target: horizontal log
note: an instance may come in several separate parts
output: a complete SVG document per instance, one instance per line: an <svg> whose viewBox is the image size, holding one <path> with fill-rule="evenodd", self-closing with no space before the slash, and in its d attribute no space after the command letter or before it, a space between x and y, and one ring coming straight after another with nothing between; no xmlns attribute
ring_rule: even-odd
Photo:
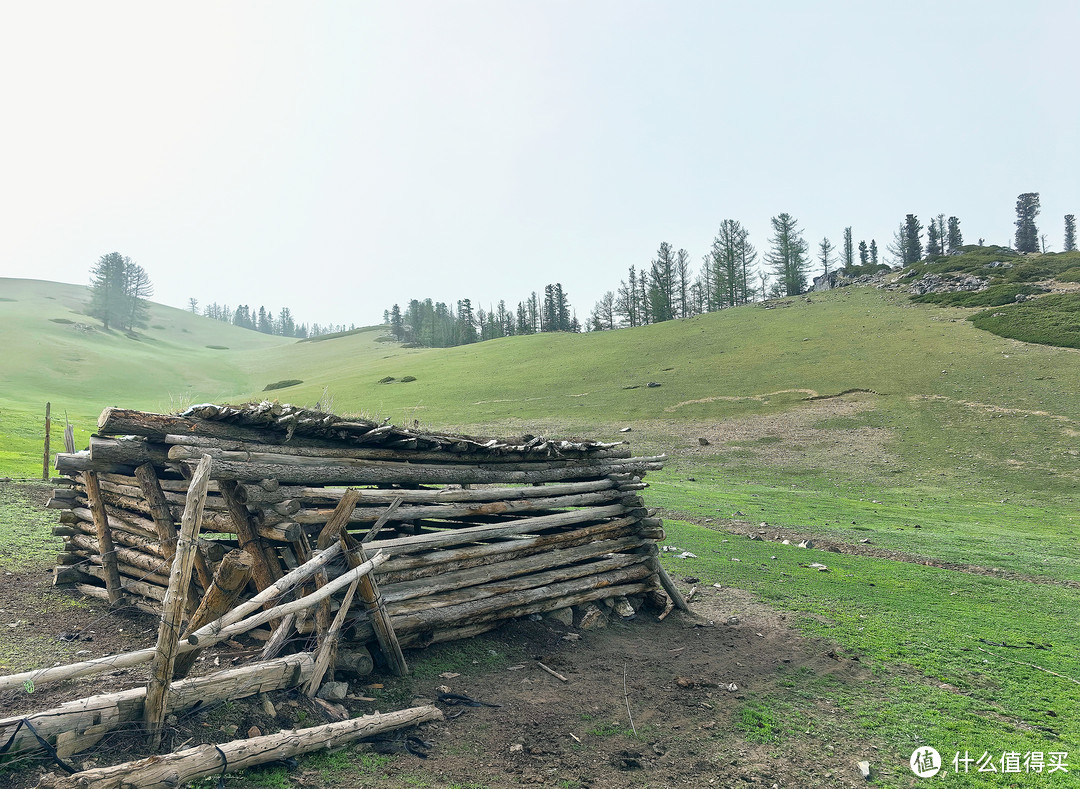
<svg viewBox="0 0 1080 789"><path fill-rule="evenodd" d="M57 453L55 460L55 468L60 474L72 476L88 471L93 471L101 473L112 473L130 475L134 473L134 467L129 465L106 463L92 463L88 450L74 453Z"/></svg>
<svg viewBox="0 0 1080 789"><path fill-rule="evenodd" d="M75 584L75 591L85 596L100 600L106 603L109 603L109 596L107 591L104 587L86 583ZM142 612L156 617L160 615L160 608L153 604L140 598L129 598L124 602L125 606L132 607ZM99 669L103 671L108 669Z"/></svg>
<svg viewBox="0 0 1080 789"><path fill-rule="evenodd" d="M519 513L534 510L547 510L594 505L622 499L628 495L612 488L600 491L561 496L522 498L514 500L468 503L454 503L405 506L397 507L388 522L413 521L429 518L462 518ZM303 509L293 517L295 521L302 524L316 524L328 522L333 509ZM385 508L381 506L371 507L356 506L349 519L348 523L369 523L378 520Z"/></svg>
<svg viewBox="0 0 1080 789"><path fill-rule="evenodd" d="M568 531L561 531L529 537L516 537L483 543L394 557L376 572L380 584L392 584L457 570L503 562L559 548L567 548L638 533L638 518L620 518Z"/></svg>
<svg viewBox="0 0 1080 789"><path fill-rule="evenodd" d="M115 548L118 560L130 566L140 568L147 572L167 578L164 574L168 572L171 566L169 562L162 557L150 554L132 548L119 546ZM100 549L96 538L85 534L77 534L71 536L67 543L91 555L100 555Z"/></svg>
<svg viewBox="0 0 1080 789"><path fill-rule="evenodd" d="M403 504L419 504L511 501L519 499L550 497L592 492L613 488L618 484L607 478L585 482L557 483L535 487L504 487L464 488L456 486L430 490L376 489L363 488L358 490L360 495L359 506L374 505L386 506L400 498ZM276 502L286 499L296 500L306 506L321 504L335 505L344 493L344 489L296 486L281 486L276 492L267 492L257 485L243 485L244 500L249 506Z"/></svg>
<svg viewBox="0 0 1080 789"><path fill-rule="evenodd" d="M314 466L240 462L223 460L215 461L214 474L216 479L249 482L272 477L286 484L358 485L363 484L472 484L529 483L595 479L613 472L658 470L663 467L662 459L632 458L624 460L600 461L583 465L572 462L562 463L532 464L544 467L533 470L474 465L375 464L379 461L355 461L353 465L325 464ZM191 460L177 461L185 468L195 466Z"/></svg>
<svg viewBox="0 0 1080 789"><path fill-rule="evenodd" d="M651 571L645 563L602 574L560 583L544 588L526 590L488 599L391 618L397 633L410 633L449 627L458 627L481 622L513 619L535 613L541 613L608 597L637 594L648 585L642 580L651 576Z"/></svg>
<svg viewBox="0 0 1080 789"><path fill-rule="evenodd" d="M200 436L182 435L168 435L163 439L166 444L195 447L208 452L216 451L246 453L273 452L300 457L342 458L369 460L395 460L415 462L434 462L459 463L465 460L483 458L484 462L527 462L531 459L542 460L548 459L542 454L500 449L496 452L457 452L446 450L419 450L401 446L393 448L379 447L352 447L348 445L339 445L335 447L308 447L212 438ZM604 459L631 457L630 445L619 445L611 447L588 450L558 450L559 457Z"/></svg>
<svg viewBox="0 0 1080 789"><path fill-rule="evenodd" d="M165 596L166 587L138 580L138 578L121 574L121 590L126 593L136 594L148 600L152 600L158 603L162 602ZM94 564L82 565L83 572L101 581L105 581L105 571L101 566Z"/></svg>
<svg viewBox="0 0 1080 789"><path fill-rule="evenodd" d="M370 545L392 556L396 556L473 541L530 533L595 520L618 517L627 513L626 508L616 505L588 508L534 517L523 518L506 523L470 527L448 531L374 541Z"/></svg>
<svg viewBox="0 0 1080 789"><path fill-rule="evenodd" d="M158 541L157 534L152 528L152 523L129 513L119 513L115 508L107 508L108 522L109 527L114 533L114 540L116 540L115 532L120 531L139 537L150 543L157 545ZM94 524L92 512L86 507L79 507L66 512L72 513L78 522Z"/></svg>
<svg viewBox="0 0 1080 789"><path fill-rule="evenodd" d="M136 535L120 529L113 529L113 543L120 543L128 547L156 556L165 556L156 538L152 539L141 535ZM72 519L68 525L80 533L92 536L96 541L96 531L93 527L92 520L87 517L80 517L78 511L72 511L63 514L70 515ZM89 511L85 510L88 516Z"/></svg>
<svg viewBox="0 0 1080 789"><path fill-rule="evenodd" d="M167 461L168 447L163 443L153 442L138 438L108 438L92 434L89 443L90 462L95 463L135 466L150 462L160 466Z"/></svg>
<svg viewBox="0 0 1080 789"><path fill-rule="evenodd" d="M444 587L437 589L427 596L387 604L387 609L391 616L403 616L461 605L474 604L480 605L482 601L499 598L500 605L512 599L512 594L529 590L545 590L559 583L581 578L598 577L607 572L617 570L646 562L649 557L627 553L617 553L583 563L557 566L553 569L484 582L464 588L455 589ZM448 620L448 624L457 620Z"/></svg>
<svg viewBox="0 0 1080 789"><path fill-rule="evenodd" d="M141 720L146 688L142 686L129 690L92 696L66 703L54 708L23 715L0 719L0 743L6 743L13 737L8 754L40 751L41 745L28 728L18 726L22 720L29 720L39 735L57 749L61 758L67 758L94 745L109 731L126 722ZM312 672L313 656L309 653L298 653L273 660L226 670L202 677L175 682L171 687L167 702L166 712L178 713L200 703L209 704L294 687L306 681Z"/></svg>
<svg viewBox="0 0 1080 789"><path fill-rule="evenodd" d="M482 566L445 572L415 580L390 584L379 580L383 598L388 605L423 597L431 605L450 604L445 602L452 599L452 595L446 593L466 590L472 587L519 576L537 573L555 568L566 568L572 565L589 561L609 553L629 552L641 546L644 541L635 534L612 539L595 541L568 548L549 549L541 553L514 559L490 562ZM438 596L438 600L432 600L432 596Z"/></svg>
<svg viewBox="0 0 1080 789"><path fill-rule="evenodd" d="M435 706L423 706L384 714L377 713L319 726L242 739L220 745L201 745L193 748L109 767L93 769L62 777L51 774L42 779L38 789L122 789L127 786L143 789L171 789L205 777L221 774L226 763L229 770L243 770L262 764L319 750L336 748L359 739L444 718Z"/></svg>

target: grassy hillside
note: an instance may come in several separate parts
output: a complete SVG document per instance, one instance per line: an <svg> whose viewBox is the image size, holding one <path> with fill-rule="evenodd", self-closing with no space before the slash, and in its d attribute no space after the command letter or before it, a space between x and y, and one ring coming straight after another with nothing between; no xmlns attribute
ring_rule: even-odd
<svg viewBox="0 0 1080 789"><path fill-rule="evenodd" d="M791 740L876 737L885 751L878 785L909 786L906 760L915 742L959 749L1080 751L1080 641L1076 638L1080 563L1079 351L1006 339L980 330L968 320L971 308L914 304L905 296L871 288L850 288L643 328L593 334L515 337L452 349L403 349L373 329L304 343L269 337L155 306L150 327L139 340L79 327L83 288L20 280L0 280L0 332L6 361L0 372L0 475L39 473L41 416L45 400L77 419L81 446L101 407L112 405L166 410L202 400L235 401L266 396L301 404L332 401L333 410L446 429L505 434L524 431L630 439L638 452L668 452L666 470L650 476L647 503L664 511L670 542L699 555L697 559L664 559L673 575L748 589L787 613L798 628L824 636L871 667L874 679L856 690L808 677L782 695L747 695L746 713L768 706L779 720L799 720L799 728L783 734ZM842 555L744 538L757 529L837 546ZM806 694L816 687L836 703L827 717L816 712ZM264 393L264 386L292 379L303 382ZM825 562L830 572L807 570L809 562ZM957 787L980 783L953 775Z"/></svg>
<svg viewBox="0 0 1080 789"><path fill-rule="evenodd" d="M51 400L54 418L60 423L52 440L60 447L64 411L75 425L82 446L104 405L122 405L168 411L194 401L224 398L249 387L253 370L247 363L248 353L293 342L252 332L161 305L151 304L149 326L133 338L120 331L106 331L83 313L90 291L80 286L19 279L0 279L0 335L3 345L3 363L0 367L0 475L28 476L39 474L44 403Z"/></svg>

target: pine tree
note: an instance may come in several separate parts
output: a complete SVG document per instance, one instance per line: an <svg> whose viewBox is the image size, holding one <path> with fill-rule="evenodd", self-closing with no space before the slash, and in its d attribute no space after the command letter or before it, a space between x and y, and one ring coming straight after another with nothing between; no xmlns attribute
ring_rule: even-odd
<svg viewBox="0 0 1080 789"><path fill-rule="evenodd" d="M668 242L662 242L657 252L657 257L652 262L649 279L650 285L649 294L652 322L660 322L670 320L674 317L673 308L673 295L676 263L674 250Z"/></svg>
<svg viewBox="0 0 1080 789"><path fill-rule="evenodd" d="M852 231L852 227L849 226L844 229L844 237L841 264L842 269L850 270L854 265L854 251Z"/></svg>
<svg viewBox="0 0 1080 789"><path fill-rule="evenodd" d="M903 225L905 242L903 262L905 266L922 260L923 256L923 250L921 238L922 225L915 214L907 214Z"/></svg>
<svg viewBox="0 0 1080 789"><path fill-rule="evenodd" d="M927 245L926 252L928 258L939 257L942 253L942 247L940 238L938 234L938 226L936 220L932 219L927 229Z"/></svg>
<svg viewBox="0 0 1080 789"><path fill-rule="evenodd" d="M144 269L129 258L114 252L102 256L91 270L91 298L87 311L89 315L102 321L103 327L107 330L111 327L130 331L139 326L144 325L148 312L147 298L153 293L153 288Z"/></svg>
<svg viewBox="0 0 1080 789"><path fill-rule="evenodd" d="M1035 221L1040 209L1040 202L1039 193L1023 193L1017 197L1016 210L1017 217L1016 224L1015 247L1017 251L1030 253L1039 251L1038 230Z"/></svg>
<svg viewBox="0 0 1080 789"><path fill-rule="evenodd" d="M818 257L819 261L822 265L825 277L829 274L830 266L834 263L833 252L835 248L829 239L825 236L819 244Z"/></svg>
<svg viewBox="0 0 1080 789"><path fill-rule="evenodd" d="M198 299L191 297L189 300L189 311L193 314L198 314Z"/></svg>
<svg viewBox="0 0 1080 789"><path fill-rule="evenodd" d="M946 251L950 254L957 252L963 244L962 234L959 227L960 221L955 215L948 218L947 234Z"/></svg>
<svg viewBox="0 0 1080 789"><path fill-rule="evenodd" d="M875 267L879 265L878 247L875 239L872 239L869 247L870 263Z"/></svg>
<svg viewBox="0 0 1080 789"><path fill-rule="evenodd" d="M776 287L779 293L786 296L798 295L806 290L808 262L806 258L808 247L799 230L795 219L786 213L771 218L774 233L770 241L772 247L766 259L771 264L778 279Z"/></svg>
<svg viewBox="0 0 1080 789"><path fill-rule="evenodd" d="M1076 220L1074 214L1069 214L1064 217L1065 223L1064 246L1064 251L1068 252L1077 250L1076 241Z"/></svg>
<svg viewBox="0 0 1080 789"><path fill-rule="evenodd" d="M688 317L690 310L689 298L690 278L690 272L689 253L684 249L680 248L676 256L673 289L675 305L673 311L673 315L682 318Z"/></svg>
<svg viewBox="0 0 1080 789"><path fill-rule="evenodd" d="M399 305L395 303L390 312L390 318L389 322L391 335L399 341L404 341L404 323Z"/></svg>
<svg viewBox="0 0 1080 789"><path fill-rule="evenodd" d="M860 266L864 267L868 265L869 259L869 254L868 247L864 239L859 242L859 254Z"/></svg>

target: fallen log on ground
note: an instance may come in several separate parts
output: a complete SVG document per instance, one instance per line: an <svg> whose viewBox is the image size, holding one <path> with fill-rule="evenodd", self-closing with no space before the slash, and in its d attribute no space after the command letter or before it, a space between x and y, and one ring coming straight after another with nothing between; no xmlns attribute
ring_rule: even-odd
<svg viewBox="0 0 1080 789"><path fill-rule="evenodd" d="M172 789L187 782L319 750L337 747L362 738L443 718L442 713L433 706L428 705L384 714L377 713L326 725L233 741L218 746L204 745L173 753L108 767L83 771L70 776L47 775L38 785L38 789L125 789L132 786L141 789Z"/></svg>

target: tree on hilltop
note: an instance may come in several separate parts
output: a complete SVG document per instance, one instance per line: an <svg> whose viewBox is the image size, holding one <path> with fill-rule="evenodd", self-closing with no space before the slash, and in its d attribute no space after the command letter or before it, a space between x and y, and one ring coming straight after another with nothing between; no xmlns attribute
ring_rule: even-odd
<svg viewBox="0 0 1080 789"><path fill-rule="evenodd" d="M772 266L778 280L775 286L780 294L786 296L798 295L806 290L808 262L807 258L808 246L800 231L796 220L789 213L783 213L771 218L774 233L770 241L772 247L766 258Z"/></svg>
<svg viewBox="0 0 1080 789"><path fill-rule="evenodd" d="M1016 209L1017 218L1016 223L1015 247L1018 252L1039 252L1038 230L1035 221L1040 209L1040 200L1039 193L1024 193L1017 196Z"/></svg>
<svg viewBox="0 0 1080 789"><path fill-rule="evenodd" d="M102 256L91 270L91 298L87 312L90 316L101 320L105 329L116 328L129 331L145 325L148 314L147 298L153 294L153 288L144 269L129 258L114 252Z"/></svg>
<svg viewBox="0 0 1080 789"><path fill-rule="evenodd" d="M1074 214L1069 214L1064 216L1065 224L1064 251L1068 252L1077 250L1076 241L1076 220Z"/></svg>

